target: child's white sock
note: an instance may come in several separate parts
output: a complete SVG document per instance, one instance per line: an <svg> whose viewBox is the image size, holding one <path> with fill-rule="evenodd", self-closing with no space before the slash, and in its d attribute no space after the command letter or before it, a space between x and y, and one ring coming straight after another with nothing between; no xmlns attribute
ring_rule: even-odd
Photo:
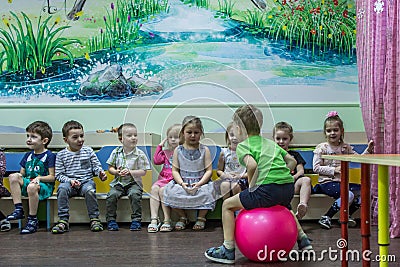
<svg viewBox="0 0 400 267"><path fill-rule="evenodd" d="M233 240L231 241L224 240L223 245L228 249L234 249L235 247L235 242Z"/></svg>

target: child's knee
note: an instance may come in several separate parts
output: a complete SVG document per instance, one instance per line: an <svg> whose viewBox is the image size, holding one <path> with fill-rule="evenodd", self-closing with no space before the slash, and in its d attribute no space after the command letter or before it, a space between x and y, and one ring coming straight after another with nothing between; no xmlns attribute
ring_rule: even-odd
<svg viewBox="0 0 400 267"><path fill-rule="evenodd" d="M38 194L38 193L40 189L39 185L37 184L29 183L31 184L28 184L27 188L27 192L29 196L33 195Z"/></svg>
<svg viewBox="0 0 400 267"><path fill-rule="evenodd" d="M9 175L9 180L10 184L18 182L22 182L22 175L19 173L13 173Z"/></svg>
<svg viewBox="0 0 400 267"><path fill-rule="evenodd" d="M94 198L92 197L96 198L96 189L92 187L93 188L90 188L84 193L85 197L90 197Z"/></svg>

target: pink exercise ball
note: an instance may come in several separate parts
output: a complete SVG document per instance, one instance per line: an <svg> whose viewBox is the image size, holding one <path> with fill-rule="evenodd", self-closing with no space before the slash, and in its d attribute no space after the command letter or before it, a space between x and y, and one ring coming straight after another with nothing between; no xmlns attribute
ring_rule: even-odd
<svg viewBox="0 0 400 267"><path fill-rule="evenodd" d="M258 208L250 210L242 210L238 215L236 219L235 234L235 238L237 246L244 256L253 261L262 262L277 261L285 256L295 245L297 238L297 227L292 213L285 207L277 205L267 208Z"/></svg>

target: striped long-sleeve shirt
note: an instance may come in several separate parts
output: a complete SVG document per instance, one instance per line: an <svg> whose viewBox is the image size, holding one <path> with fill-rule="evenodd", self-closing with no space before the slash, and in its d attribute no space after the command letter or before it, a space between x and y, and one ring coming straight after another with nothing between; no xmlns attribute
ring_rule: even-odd
<svg viewBox="0 0 400 267"><path fill-rule="evenodd" d="M56 180L63 182L68 182L71 180L78 180L82 182L92 179L94 175L98 176L101 171L103 171L101 164L97 157L92 148L87 146L83 146L78 152L71 152L66 148L57 153L56 160L55 168L55 172Z"/></svg>

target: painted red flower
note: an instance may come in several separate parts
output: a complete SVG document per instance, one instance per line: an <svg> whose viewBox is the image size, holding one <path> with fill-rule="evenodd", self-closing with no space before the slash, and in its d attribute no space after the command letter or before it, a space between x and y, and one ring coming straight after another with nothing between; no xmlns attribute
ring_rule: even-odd
<svg viewBox="0 0 400 267"><path fill-rule="evenodd" d="M344 18L348 18L348 10L344 10L342 15L343 15Z"/></svg>
<svg viewBox="0 0 400 267"><path fill-rule="evenodd" d="M313 14L319 14L320 13L320 9L322 8L318 7L316 8L314 8L310 10L310 13Z"/></svg>
<svg viewBox="0 0 400 267"><path fill-rule="evenodd" d="M311 34L315 35L316 34L316 30L315 29L311 29L313 30L310 30Z"/></svg>

